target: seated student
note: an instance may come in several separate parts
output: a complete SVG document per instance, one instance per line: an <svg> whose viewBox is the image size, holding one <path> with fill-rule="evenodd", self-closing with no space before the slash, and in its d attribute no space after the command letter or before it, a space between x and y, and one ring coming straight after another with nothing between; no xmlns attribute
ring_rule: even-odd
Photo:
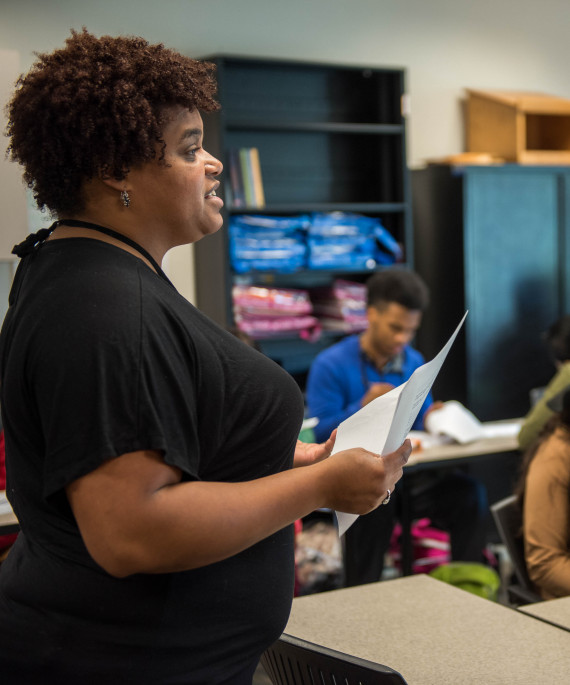
<svg viewBox="0 0 570 685"><path fill-rule="evenodd" d="M539 438L526 453L519 483L516 490L523 512L523 531L526 563L530 579L544 600L570 595L570 385L548 402L553 415L544 428Z"/></svg>
<svg viewBox="0 0 570 685"><path fill-rule="evenodd" d="M557 369L556 373L547 386L542 397L531 409L525 418L518 436L518 442L521 450L527 450L537 438L542 428L554 413L548 406L548 402L570 383L570 315L565 315L552 324L543 336L553 357Z"/></svg>
<svg viewBox="0 0 570 685"><path fill-rule="evenodd" d="M416 368L424 363L423 356L409 344L419 327L429 299L427 286L415 272L399 268L391 268L374 274L367 282L367 306L368 328L362 333L349 336L320 353L315 359L309 371L306 396L310 415L320 419L314 430L317 441L327 435L345 419L376 398L408 380ZM457 470L432 470L409 476L408 484L414 518L430 517L433 525L451 532L451 557L455 560L480 561L484 544L484 519L488 512L486 492L483 485ZM347 532L344 539L345 582L347 586L377 581L382 575L384 556L389 546L391 534L400 506L397 496L391 495L396 501L358 519ZM427 413L436 409L441 403L434 404L430 393L421 409L412 429L422 430Z"/></svg>

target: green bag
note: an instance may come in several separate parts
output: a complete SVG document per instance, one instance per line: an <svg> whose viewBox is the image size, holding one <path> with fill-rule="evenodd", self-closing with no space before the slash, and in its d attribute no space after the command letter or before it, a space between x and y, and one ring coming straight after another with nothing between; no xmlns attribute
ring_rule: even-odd
<svg viewBox="0 0 570 685"><path fill-rule="evenodd" d="M500 583L500 575L493 569L480 563L458 562L452 562L450 563L441 565L429 572L429 575L437 579L455 586L482 597L496 602Z"/></svg>

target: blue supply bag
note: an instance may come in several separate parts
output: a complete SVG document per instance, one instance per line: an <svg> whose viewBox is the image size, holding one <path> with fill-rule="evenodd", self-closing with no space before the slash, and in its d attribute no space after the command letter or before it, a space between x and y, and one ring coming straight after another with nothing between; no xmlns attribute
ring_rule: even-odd
<svg viewBox="0 0 570 685"><path fill-rule="evenodd" d="M291 217L278 217L258 215L238 215L231 218L229 227L230 249L230 261L235 272L240 273L267 270L282 272L291 272L305 267L307 248L305 237L309 221L308 214Z"/></svg>
<svg viewBox="0 0 570 685"><path fill-rule="evenodd" d="M372 269L377 265L374 258L375 248L375 240L367 235L353 235L330 237L319 235L310 235L308 239L308 247L307 260L309 268L316 269L342 268L358 270L363 269Z"/></svg>
<svg viewBox="0 0 570 685"><path fill-rule="evenodd" d="M391 264L402 258L402 251L396 240L382 225L379 219L358 214L341 212L320 213L316 212L311 215L311 223L308 229L308 249L307 260L309 268L317 269L322 268L341 268L354 270L373 269L379 264Z"/></svg>

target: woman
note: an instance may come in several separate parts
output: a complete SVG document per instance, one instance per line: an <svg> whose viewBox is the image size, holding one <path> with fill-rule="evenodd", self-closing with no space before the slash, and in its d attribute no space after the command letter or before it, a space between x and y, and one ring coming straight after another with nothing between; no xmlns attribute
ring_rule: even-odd
<svg viewBox="0 0 570 685"><path fill-rule="evenodd" d="M523 529L526 565L530 578L543 598L548 599L570 595L570 389L566 388L549 401L549 409L555 413L545 426L537 442L526 454L517 491L523 512Z"/></svg>
<svg viewBox="0 0 570 685"><path fill-rule="evenodd" d="M19 84L8 109L11 158L20 162L40 208L47 207L59 220L15 248L21 258L0 340L1 399L7 449L8 493L22 530L0 574L0 673L12 683L249 683L261 652L281 634L287 620L293 591L293 522L320 506L363 514L379 505L399 478L411 448L408 441L397 451L382 458L357 448L332 455L333 437L323 445L297 446L303 411L302 395L293 380L277 365L207 319L178 294L159 266L167 249L196 241L220 229L222 202L217 193L222 165L203 149L201 112L216 109L213 67L137 38L97 38L85 31L72 34L64 48L42 56Z"/></svg>

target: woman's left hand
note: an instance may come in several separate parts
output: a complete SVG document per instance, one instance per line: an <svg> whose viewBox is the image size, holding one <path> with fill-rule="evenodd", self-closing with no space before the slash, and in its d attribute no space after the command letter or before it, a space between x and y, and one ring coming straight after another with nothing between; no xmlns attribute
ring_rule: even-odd
<svg viewBox="0 0 570 685"><path fill-rule="evenodd" d="M294 467L306 466L323 460L330 456L336 439L336 428L331 434L325 443L304 443L298 439L294 456Z"/></svg>

